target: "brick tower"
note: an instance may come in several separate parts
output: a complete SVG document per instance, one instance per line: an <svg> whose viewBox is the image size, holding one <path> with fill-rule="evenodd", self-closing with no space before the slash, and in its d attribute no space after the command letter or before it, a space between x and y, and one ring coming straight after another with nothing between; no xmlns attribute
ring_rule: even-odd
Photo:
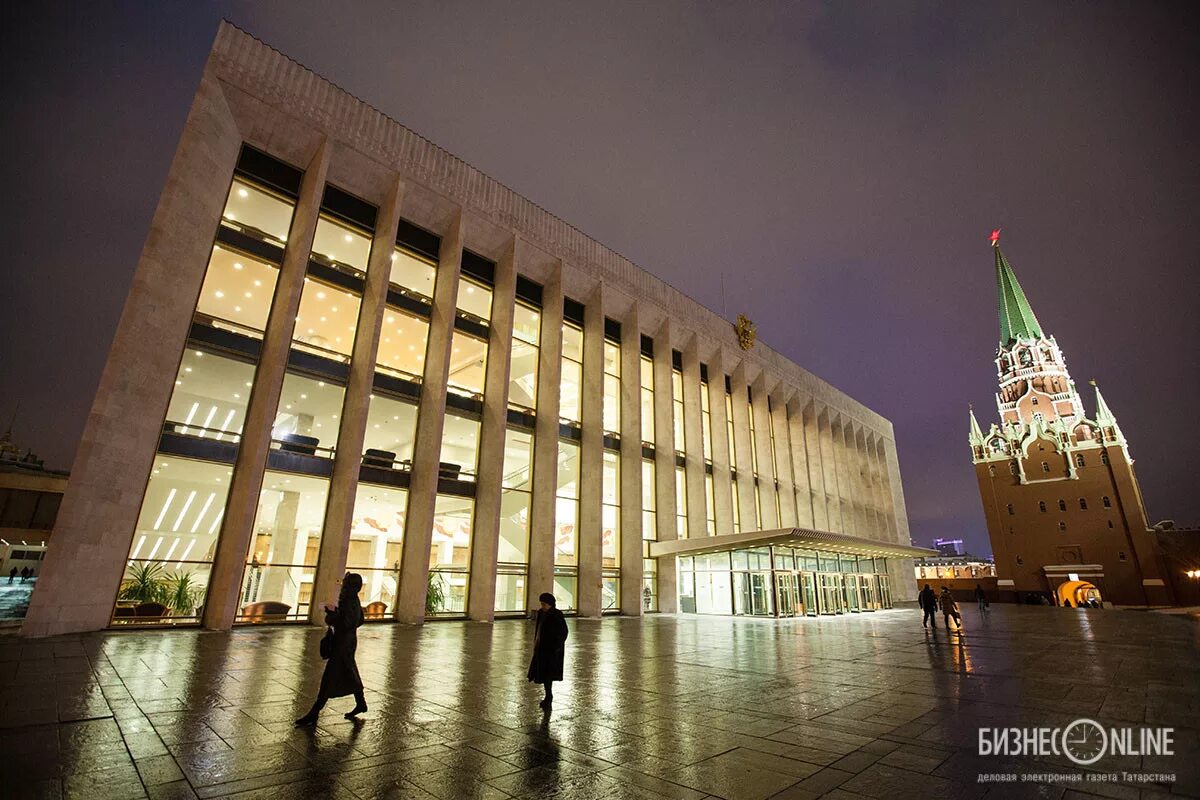
<svg viewBox="0 0 1200 800"><path fill-rule="evenodd" d="M1059 604L1096 598L1122 605L1166 605L1172 602L1151 533L1126 440L1099 389L1095 388L1095 415L1089 418L1055 337L1044 332L998 243L999 230L992 233L997 285L1000 338L995 360L999 389L996 398L1000 421L984 432L970 410L970 445L996 565L999 592L1008 599L1025 600L1030 593L1049 595Z"/></svg>

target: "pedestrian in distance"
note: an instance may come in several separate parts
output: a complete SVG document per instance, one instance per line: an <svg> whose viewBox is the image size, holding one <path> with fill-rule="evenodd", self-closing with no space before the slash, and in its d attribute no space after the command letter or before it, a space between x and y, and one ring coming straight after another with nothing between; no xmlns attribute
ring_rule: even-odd
<svg viewBox="0 0 1200 800"><path fill-rule="evenodd" d="M9 575L8 583L11 584L13 583L18 573L17 569L15 566L11 568Z"/></svg>
<svg viewBox="0 0 1200 800"><path fill-rule="evenodd" d="M937 596L928 583L918 596L919 605L923 612L923 627L927 627L931 623L936 627L935 615L937 608Z"/></svg>
<svg viewBox="0 0 1200 800"><path fill-rule="evenodd" d="M556 608L556 599L551 593L543 593L539 596L540 606L536 618L533 653L527 675L529 681L544 686L545 695L539 706L548 712L553 702L552 682L563 680L564 649L569 630L562 612Z"/></svg>
<svg viewBox="0 0 1200 800"><path fill-rule="evenodd" d="M27 566L23 567L20 573L21 577L21 583L25 583L29 577L30 571Z"/></svg>
<svg viewBox="0 0 1200 800"><path fill-rule="evenodd" d="M977 583L974 591L980 613L986 615L989 611L989 604L985 592L982 588L981 584Z"/></svg>
<svg viewBox="0 0 1200 800"><path fill-rule="evenodd" d="M330 698L354 695L356 706L343 716L347 719L352 719L368 710L355 657L357 645L357 629L363 624L364 616L358 594L363 584L362 577L355 573L345 573L337 606L325 606L325 622L331 628L322 644L322 656L328 659L322 677L317 699L308 713L295 721L295 726L310 726L316 724L319 713Z"/></svg>
<svg viewBox="0 0 1200 800"><path fill-rule="evenodd" d="M939 599L946 629L950 631L950 617L954 618L957 630L961 631L961 615L957 603L948 587L943 585Z"/></svg>

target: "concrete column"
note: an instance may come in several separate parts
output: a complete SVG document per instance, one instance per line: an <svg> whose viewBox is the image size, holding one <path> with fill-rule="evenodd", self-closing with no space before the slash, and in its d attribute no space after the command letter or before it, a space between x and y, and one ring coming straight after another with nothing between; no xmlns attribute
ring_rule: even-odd
<svg viewBox="0 0 1200 800"><path fill-rule="evenodd" d="M828 515L820 441L819 416L815 402L809 397L802 407L802 421L804 432L804 442L813 512L813 527L818 530L830 530L830 524Z"/></svg>
<svg viewBox="0 0 1200 800"><path fill-rule="evenodd" d="M696 337L692 334L682 350L682 370L685 446L685 472L687 499L689 537L694 538L711 534L707 526L707 502L705 461L703 451L703 419L701 403L700 368Z"/></svg>
<svg viewBox="0 0 1200 800"><path fill-rule="evenodd" d="M717 534L733 534L732 482L730 467L730 447L725 399L724 376L721 353L718 349L710 361L708 388L711 424L714 495L714 505Z"/></svg>
<svg viewBox="0 0 1200 800"><path fill-rule="evenodd" d="M213 245L213 235L224 206L242 140L210 61L183 127L166 182L148 232L71 469L71 476L20 635L38 637L102 629L109 623L127 559L178 368Z"/></svg>
<svg viewBox="0 0 1200 800"><path fill-rule="evenodd" d="M763 529L755 515L756 504L755 499L756 488L754 484L753 463L750 435L750 411L747 395L747 384L744 364L739 364L734 370L731 376L731 402L734 425L734 442L737 464L737 490L740 509L742 533L747 533Z"/></svg>
<svg viewBox="0 0 1200 800"><path fill-rule="evenodd" d="M860 428L858 424L852 421L845 428L847 452L847 464L850 480L850 490L853 498L854 522L857 535L868 536L869 532L866 521L864 487L862 477L862 469L858 447L858 441L860 434Z"/></svg>
<svg viewBox="0 0 1200 800"><path fill-rule="evenodd" d="M771 424L767 398L768 394L765 376L761 375L754 382L750 412L754 419L759 472L759 495L763 518L762 529L769 530L778 528L777 509L777 498L774 484L775 470L770 438Z"/></svg>
<svg viewBox="0 0 1200 800"><path fill-rule="evenodd" d="M862 534L873 538L879 538L879 533L874 514L873 492L870 474L870 465L867 458L866 447L866 433L860 426L855 433L856 461L858 468L858 478L859 496L861 500L861 515L860 522Z"/></svg>
<svg viewBox="0 0 1200 800"><path fill-rule="evenodd" d="M908 528L906 510L900 482L899 466L889 440L882 438L879 444L879 454L882 468L883 489L887 504L884 511L888 532L893 541L905 544L910 542Z"/></svg>
<svg viewBox="0 0 1200 800"><path fill-rule="evenodd" d="M812 490L809 478L809 470L803 418L803 402L800 397L794 396L786 405L785 409L789 439L789 456L791 460L793 476L795 481L795 494L797 521L798 526L808 528L816 527L813 513Z"/></svg>
<svg viewBox="0 0 1200 800"><path fill-rule="evenodd" d="M599 286L584 307L584 350L581 405L582 425L580 456L580 503L578 541L579 569L577 595L577 611L580 616L600 616L602 604L602 488L603 442L603 374L604 338L603 286Z"/></svg>
<svg viewBox="0 0 1200 800"><path fill-rule="evenodd" d="M395 618L402 622L420 624L424 622L432 533L438 482L438 474L446 408L447 385L464 235L461 209L441 239L418 414Z"/></svg>
<svg viewBox="0 0 1200 800"><path fill-rule="evenodd" d="M642 588L643 567L642 508L641 406L640 399L640 335L638 306L635 301L621 322L622 335L620 364L621 374L620 461L619 514L620 536L619 562L621 570L620 593L620 607L623 615L639 616L643 613Z"/></svg>
<svg viewBox="0 0 1200 800"><path fill-rule="evenodd" d="M323 605L336 603L345 570L368 412L370 402L377 348L382 326L404 185L397 177L377 216L377 224L371 247L337 442L335 459L326 508L319 558L310 608L310 622L319 625L324 624Z"/></svg>
<svg viewBox="0 0 1200 800"><path fill-rule="evenodd" d="M840 415L833 428L834 445L833 450L836 467L843 526L845 532L852 535L858 535L858 521L855 507L854 484L851 466L851 448L849 443L852 439L852 422Z"/></svg>
<svg viewBox="0 0 1200 800"><path fill-rule="evenodd" d="M468 596L468 615L472 620L490 622L494 619L497 561L511 356L515 308L516 252L519 243L514 240L496 265L485 377L485 387L479 449Z"/></svg>
<svg viewBox="0 0 1200 800"><path fill-rule="evenodd" d="M562 272L560 263L543 285L537 380L537 403L532 471L532 491L530 521L529 571L527 583L527 605L531 610L538 607L537 595L553 590L555 522L558 463L560 396L564 294L562 286Z"/></svg>
<svg viewBox="0 0 1200 800"><path fill-rule="evenodd" d="M882 492L882 484L877 446L878 439L876 433L872 432L867 436L865 444L866 456L869 466L869 476L871 489L872 525L877 534L876 538L885 538L887 531L887 526L883 511L884 503Z"/></svg>
<svg viewBox="0 0 1200 800"><path fill-rule="evenodd" d="M826 505L828 530L834 532L846 532L842 517L842 511L838 488L838 479L834 451L834 437L830 410L824 406L819 406L818 433L821 461L821 468Z"/></svg>
<svg viewBox="0 0 1200 800"><path fill-rule="evenodd" d="M332 145L327 139L319 147L304 175L286 246L252 389L209 583L209 590L203 614L204 627L216 630L230 630L236 615L245 562L250 548L259 498L290 347L321 202Z"/></svg>
<svg viewBox="0 0 1200 800"><path fill-rule="evenodd" d="M665 320L654 338L654 352L653 356L655 417L655 471L657 539L662 542L676 540L675 451L672 401L672 356L670 320ZM674 557L660 558L657 565L658 574L659 610L665 613L675 613L678 602L676 561Z"/></svg>
<svg viewBox="0 0 1200 800"><path fill-rule="evenodd" d="M793 474L786 399L780 395L772 399L771 423L775 438L776 473L779 484L780 515L784 527L794 527L798 525L795 485Z"/></svg>

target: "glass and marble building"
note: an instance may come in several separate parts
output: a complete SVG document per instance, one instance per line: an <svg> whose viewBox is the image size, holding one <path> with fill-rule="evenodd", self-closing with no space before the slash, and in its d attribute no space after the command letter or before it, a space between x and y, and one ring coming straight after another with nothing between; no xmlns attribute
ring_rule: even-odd
<svg viewBox="0 0 1200 800"><path fill-rule="evenodd" d="M240 623L317 619L348 569L364 575L363 602L371 619L419 622L429 618L522 615L547 589L578 614L668 612L785 615L868 611L914 595L911 557L928 553L910 545L891 423L576 229L235 27L222 24L201 80L118 326L23 633L35 636L116 626L198 624L221 630Z"/></svg>

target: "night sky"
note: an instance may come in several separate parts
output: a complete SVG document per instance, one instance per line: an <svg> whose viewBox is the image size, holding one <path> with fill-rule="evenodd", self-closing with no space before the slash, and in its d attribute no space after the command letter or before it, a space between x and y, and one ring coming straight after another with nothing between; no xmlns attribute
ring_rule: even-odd
<svg viewBox="0 0 1200 800"><path fill-rule="evenodd" d="M1096 377L1132 446L1150 518L1200 524L1195 400L1199 396L1196 229L1200 200L1197 13L1185 3L620 3L361 3L332 14L328 3L6 3L0 12L3 70L4 274L0 315L0 419L4 426L20 402L14 437L57 468L69 468L130 281L211 41L223 16L581 229L717 312L747 313L765 342L894 422L913 539L926 546L934 536L963 536L974 552L990 553L967 443L967 404L973 402L985 426L995 419L993 358L998 336L990 229L1003 227L1002 244L1044 328L1057 337L1092 414L1089 378Z"/></svg>

